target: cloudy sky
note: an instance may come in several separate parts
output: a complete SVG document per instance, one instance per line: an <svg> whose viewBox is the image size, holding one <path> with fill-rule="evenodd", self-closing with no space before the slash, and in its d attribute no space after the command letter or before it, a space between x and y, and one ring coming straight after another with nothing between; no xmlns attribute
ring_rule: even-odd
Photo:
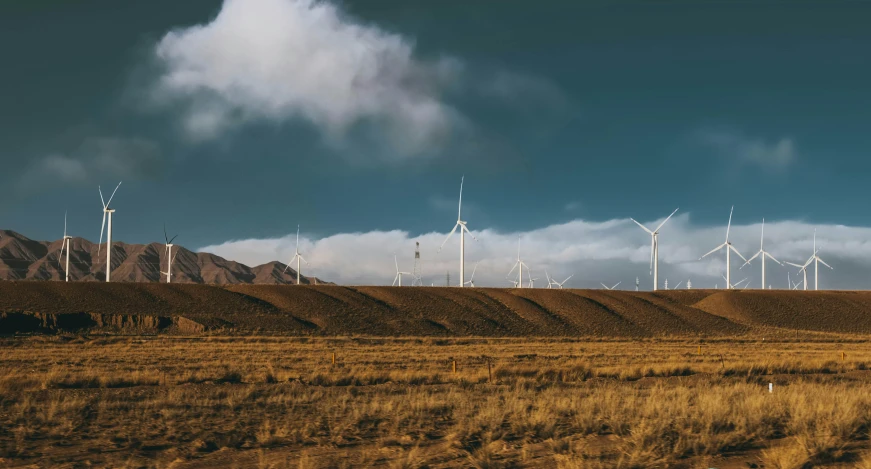
<svg viewBox="0 0 871 469"><path fill-rule="evenodd" d="M544 285L545 271L575 287L598 287L600 282L649 289L649 236L628 219L654 226L678 206L678 214L663 227L660 242L661 283L691 280L696 287L724 286L725 255L700 256L723 242L731 205L735 206L731 238L745 258L759 250L760 222L765 217L766 248L779 260L803 263L811 254L814 229L821 257L835 269L821 272L822 288L868 288L871 271L871 215L865 210L871 149L871 2L572 1L568 0L434 2L426 0L207 0L131 2L87 0L76 2L4 2L0 9L0 189L0 226L39 240L61 237L63 211L69 212L71 234L97 240L101 216L97 187L124 182L115 199L115 238L139 244L162 239L163 222L180 235L177 243L250 264L290 257L299 223L308 272L343 283L378 284L393 281L395 251L403 270L412 270L414 243L420 241L424 282L442 284L459 279L457 236L438 249L455 222L460 178L465 175L463 218L479 241L466 240L467 279L477 261L476 285L504 286L520 240L522 258ZM784 289L790 270L769 261L767 283ZM759 261L737 271L743 261L734 263L734 278L760 283Z"/></svg>

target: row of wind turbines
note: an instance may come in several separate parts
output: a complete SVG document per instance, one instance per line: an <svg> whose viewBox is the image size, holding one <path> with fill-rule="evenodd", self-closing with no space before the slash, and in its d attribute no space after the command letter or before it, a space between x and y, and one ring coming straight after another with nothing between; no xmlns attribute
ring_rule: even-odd
<svg viewBox="0 0 871 469"><path fill-rule="evenodd" d="M760 248L750 259L746 259L732 244L729 238L732 217L734 210L734 205L730 213L724 242L699 258L700 260L725 248L726 260L726 271L724 277L727 289L733 289L746 280L733 284L731 280L731 256L733 252L746 262L740 268L750 264L758 256L761 262L762 288L767 288L765 263L766 257L780 265L784 265L769 252L764 249L764 218L762 224ZM462 195L464 180L464 175L461 179L457 222L436 252L440 252L458 229L460 238L460 276L459 287L474 286L474 275L477 269L477 262L469 280L465 280L465 234L468 233L475 242L479 241L467 227L467 222L462 220ZM105 282L111 282L111 270L113 216L115 209L111 208L111 203L121 184L120 181L107 201L103 196L101 187L98 186L102 207L103 216L98 247L98 258L101 250L104 230L107 244ZM633 218L630 219L651 236L650 274L653 278L653 290L657 290L659 284L658 277L659 233L663 227L679 209L675 209L656 229L651 230ZM819 288L819 264L832 268L819 257L814 232L813 239L813 253L803 264L788 262L784 264L796 267L803 276L803 289L808 290L807 271L812 262L814 266L814 290ZM539 278L532 278L529 267L520 257L520 244L518 239L518 256L507 276L511 275L516 269L518 273L516 280L510 280L516 288L523 288L523 272L526 267L529 288L534 288L534 283ZM165 256L167 260L167 270L160 273L166 276L166 283L171 283L173 266L177 253L173 254L174 241L178 235L169 238L164 225L165 247ZM299 251L299 238L300 228L298 224L295 252L285 267L284 273L296 261L297 286L301 283L301 262L310 265ZM67 235L67 218L65 213L64 233L59 259L60 264L65 250L66 255L64 280L69 282L70 243L72 236ZM402 286L402 275L413 275L409 272L400 271L397 258L394 254L396 273L393 284ZM567 281L572 278L573 274L561 282L557 282L545 271L548 283L547 288L562 288ZM611 287L601 283L605 289L612 290L619 286L619 282ZM790 278L790 288L795 289L799 283L793 285Z"/></svg>
<svg viewBox="0 0 871 469"><path fill-rule="evenodd" d="M726 260L726 269L724 277L727 289L735 289L748 279L733 284L731 280L731 256L733 252L746 262L740 268L747 266L759 256L761 265L761 289L772 288L766 282L766 257L780 265L784 265L769 252L764 249L764 218L762 222L760 249L750 259L746 259L730 241L729 236L734 206L732 206L728 220L725 241L698 259L700 260L725 248ZM464 175L461 179L458 213L458 218L453 228L437 251L440 252L459 227L460 231L460 275L459 288L468 285L474 287L473 279L477 264L470 280L466 282L464 273L465 255L465 240L464 233L468 233L474 241L478 241L467 227L467 222L462 220L462 195L464 180ZM651 230L633 218L629 218L651 236L650 274L653 278L653 291L658 290L659 283L658 278L659 233L662 228L678 210L678 207L653 230ZM812 262L814 266L814 290L818 290L819 282L819 263L829 268L834 269L818 256L819 250L816 246L816 231L813 232L813 254L803 263L784 262L785 264L799 268L799 273L803 274L803 282L804 290L808 290L807 271ZM529 267L520 258L520 251L518 243L518 257L508 276L517 268L518 272L517 280L511 280L515 287L523 288L522 276L524 267L529 271ZM571 276L561 283L555 281L547 274L548 288L556 286L560 289ZM409 273L400 271L396 262L397 277L393 280L395 285L398 278L401 287L401 275ZM528 286L533 288L535 279L528 273L529 279ZM619 286L620 282L610 287L602 283L603 287L608 290L612 290ZM794 290L798 283L794 286L790 278L789 283L790 288Z"/></svg>
<svg viewBox="0 0 871 469"><path fill-rule="evenodd" d="M103 196L101 186L97 186L101 201L103 216L101 226L100 239L98 245L98 259L102 248L103 233L106 233L107 248L106 253L106 268L105 281L110 283L111 279L112 265L111 261L112 255L112 241L113 215L115 211L110 205L122 182L119 182L107 201ZM70 271L69 267L71 250L70 243L73 237L67 234L67 215L65 212L64 223L64 233L61 248L58 259L59 265L64 256L64 252L66 252L66 256L63 268L64 270L64 280L69 283L69 277ZM165 256L167 260L167 270L159 272L166 277L166 282L171 284L172 273L172 269L177 253L173 254L174 241L178 235L169 238L166 231L166 227L164 225L165 247Z"/></svg>
<svg viewBox="0 0 871 469"><path fill-rule="evenodd" d="M103 196L101 186L97 186L101 201L103 216L101 226L100 239L98 245L98 259L102 249L103 232L106 232L106 268L105 281L110 283L112 268L112 234L114 210L110 205L122 182L119 182L107 201ZM171 283L173 272L173 266L178 252L173 253L174 241L178 235L174 235L171 239L167 234L165 225L164 227L165 247L164 256L167 260L166 271L159 272L166 277L166 283ZM69 282L70 242L73 237L67 234L67 216L65 212L64 223L64 234L58 259L59 267L66 251L65 265L63 265L65 282ZM308 263L299 251L299 224L298 226L295 253L284 269L285 274L293 261L297 263L296 274L297 285L299 284L301 276L300 262Z"/></svg>

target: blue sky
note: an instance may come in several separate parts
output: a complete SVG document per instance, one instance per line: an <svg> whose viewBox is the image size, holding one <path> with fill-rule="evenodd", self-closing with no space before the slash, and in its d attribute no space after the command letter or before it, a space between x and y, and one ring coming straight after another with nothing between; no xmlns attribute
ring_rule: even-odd
<svg viewBox="0 0 871 469"><path fill-rule="evenodd" d="M465 213L470 227L512 240L568 224L657 219L680 205L687 240L708 229L721 231L731 205L736 205L734 224L747 227L748 251L752 252L751 224L761 221L801 224L795 239L807 239L815 226L834 252L836 224L860 230L871 222L863 209L871 145L871 31L867 27L871 4L864 2L813 1L793 2L599 2L595 1L491 2L246 0L128 3L93 0L80 2L24 2L0 7L0 48L7 72L0 75L0 159L5 196L0 201L0 225L38 239L59 239L64 209L69 211L71 233L96 240L101 216L97 188L125 180L116 198L116 239L134 243L160 240L164 221L190 248L224 246L219 253L249 263L262 256L228 248L227 241L274 242L291 234L300 223L307 243L355 234L404 232L385 252L405 249L415 238L451 229L460 175L466 174ZM383 272L335 266L325 272L348 281L377 284ZM604 264L583 281L593 285L599 276L625 277L644 266L627 254L625 270L610 272ZM619 241L642 253L647 248L641 231ZM844 286L860 287L865 284L839 269L833 273ZM555 258L547 260L566 270L592 269ZM713 272L686 267L679 274L716 277ZM269 252L282 257L290 247L280 241ZM692 248L700 255L716 244L714 240ZM515 257L503 246L487 255ZM663 263L670 256L663 234ZM486 254L470 248L471 261ZM344 252L334 245L320 250Z"/></svg>

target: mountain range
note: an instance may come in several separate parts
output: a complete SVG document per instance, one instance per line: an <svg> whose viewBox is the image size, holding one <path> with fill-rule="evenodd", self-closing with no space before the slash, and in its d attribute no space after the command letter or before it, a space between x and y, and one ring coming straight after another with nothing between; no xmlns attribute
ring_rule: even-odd
<svg viewBox="0 0 871 469"><path fill-rule="evenodd" d="M296 271L277 261L251 267L208 253L193 252L180 246L175 246L172 253L175 257L172 272L172 283L223 284L296 284ZM66 254L61 258L62 240L52 241L34 241L12 230L0 230L0 280L63 280ZM140 244L129 244L114 241L112 248L112 282L165 282L167 277L160 272L166 271L167 261L164 245L160 243ZM106 246L96 244L82 238L75 237L70 239L70 281L105 281L106 263ZM300 275L300 284L329 284L321 279Z"/></svg>

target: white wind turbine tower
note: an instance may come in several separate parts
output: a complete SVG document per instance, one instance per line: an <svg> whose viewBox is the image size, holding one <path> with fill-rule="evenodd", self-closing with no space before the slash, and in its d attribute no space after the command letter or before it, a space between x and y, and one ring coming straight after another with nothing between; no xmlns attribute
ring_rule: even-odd
<svg viewBox="0 0 871 469"><path fill-rule="evenodd" d="M730 242L728 237L730 229L732 215L733 213L734 205L730 211L729 221L727 226L726 239L724 243L705 254L699 260L725 247L726 249L726 273L725 278L727 286L726 288L730 289L734 287L731 283L730 267L731 259L730 254L732 250L743 260L747 261Z"/></svg>
<svg viewBox="0 0 871 469"><path fill-rule="evenodd" d="M601 285L607 290L613 290L623 281L618 282L618 283L611 287L609 287L603 283L600 282Z"/></svg>
<svg viewBox="0 0 871 469"><path fill-rule="evenodd" d="M658 288L658 237L659 231L662 227L678 210L677 207L656 229L652 231L631 217L630 219L651 235L651 266L654 283L653 289L655 292Z"/></svg>
<svg viewBox="0 0 871 469"><path fill-rule="evenodd" d="M547 290L548 289L552 289L553 284L553 280L549 275L547 271L545 271L546 273L546 278L548 282Z"/></svg>
<svg viewBox="0 0 871 469"><path fill-rule="evenodd" d="M475 287L474 281L474 277L477 267L478 264L477 261L473 269L473 272L471 276L469 281L468 281L464 283L470 285L470 287Z"/></svg>
<svg viewBox="0 0 871 469"><path fill-rule="evenodd" d="M298 228L296 242L296 246L294 255L286 266L284 272L286 273L288 269L295 259L297 265L296 269L297 277L297 285L301 285L300 284L301 273L300 275L301 268L300 261L305 262L306 265L310 265L301 255L298 250L299 246L299 231L300 229L298 224Z"/></svg>
<svg viewBox="0 0 871 469"><path fill-rule="evenodd" d="M440 247L437 252L441 251L445 244L460 226L460 287L464 286L465 279L464 274L464 232L469 233L473 240L478 241L471 233L466 226L466 222L461 220L462 191L465 176L461 177L461 182L458 213L458 218L454 227L448 235L443 243Z"/></svg>
<svg viewBox="0 0 871 469"><path fill-rule="evenodd" d="M760 250L745 262L741 267L741 269L748 264L754 259L758 256L761 256L762 270L762 289L765 289L765 258L766 256L780 265L784 265L765 250L764 252L764 217L762 221L761 237L760 246Z"/></svg>
<svg viewBox="0 0 871 469"><path fill-rule="evenodd" d="M394 257L396 269L396 275L393 282L393 286L396 286L398 281L398 286L402 286L401 282L402 276L403 275L413 275L412 273L408 272L403 272L399 270L396 254L394 254Z"/></svg>
<svg viewBox="0 0 871 469"><path fill-rule="evenodd" d="M558 282L554 281L554 285L556 285L559 289L563 289L563 285L571 278L573 277L573 274L568 277L562 282Z"/></svg>
<svg viewBox="0 0 871 469"><path fill-rule="evenodd" d="M821 263L825 266L833 270L833 268L827 264L817 255L818 251L816 248L815 238L816 230L814 230L814 239L813 244L814 250L814 254L812 258L814 262L814 275L815 281L814 290L818 290L818 281L819 277L818 268L818 264Z"/></svg>
<svg viewBox="0 0 871 469"><path fill-rule="evenodd" d="M171 283L172 267L174 263L175 257L172 253L172 249L174 245L172 243L178 235L173 236L171 239L167 236L166 228L164 225L165 245L165 255L167 259L168 264L166 272L160 272L167 277L167 283Z"/></svg>
<svg viewBox="0 0 871 469"><path fill-rule="evenodd" d="M106 231L107 235L107 250L106 273L105 281L110 283L112 265L111 267L112 239L112 214L116 211L109 208L112 200L114 196L121 184L120 182L109 198L108 202L104 201L100 186L98 188L103 206L103 221L101 227L100 241L98 244L98 257L99 257L102 240L103 230L106 226L107 214L108 216L108 227Z"/></svg>
<svg viewBox="0 0 871 469"><path fill-rule="evenodd" d="M60 253L58 260L60 265L63 254L66 248L65 278L65 282L69 282L69 271L70 249L70 241L72 237L67 235L67 214L65 211L65 218L64 235L62 239L62 245Z"/></svg>
<svg viewBox="0 0 871 469"><path fill-rule="evenodd" d="M527 265L521 260L520 255L520 238L518 238L518 256L516 261L512 268L507 275L511 275L515 268L519 268L517 288L522 288L522 277L523 267L525 266L527 267L528 277L529 275L529 269Z"/></svg>

